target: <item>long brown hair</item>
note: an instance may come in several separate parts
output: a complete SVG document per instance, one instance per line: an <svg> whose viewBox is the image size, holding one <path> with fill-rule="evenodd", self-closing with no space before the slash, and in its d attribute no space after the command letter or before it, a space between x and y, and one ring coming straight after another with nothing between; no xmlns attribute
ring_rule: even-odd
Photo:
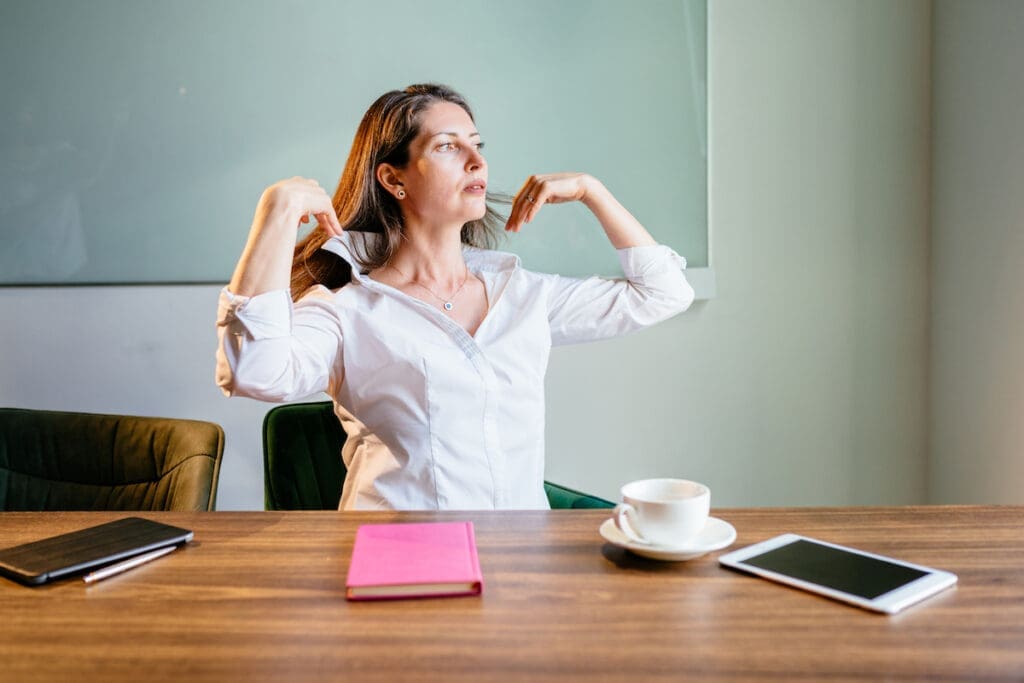
<svg viewBox="0 0 1024 683"><path fill-rule="evenodd" d="M457 104L473 119L472 111L463 97L449 87L436 84L416 84L401 90L390 91L379 97L365 113L355 135L352 147L333 198L333 206L343 230L383 233L384 238L355 256L362 268L370 270L384 266L395 253L403 236L403 219L397 200L376 181L376 168L381 162L403 168L408 162L410 144L420 131L420 116L429 106L442 101ZM296 244L291 273L291 294L297 300L310 286L321 284L331 289L339 288L351 280L351 266L338 256L320 248L330 236L322 226L318 226ZM484 217L464 224L461 234L462 244L491 249L496 244L504 218L491 207L490 202L508 203L508 197L487 193L488 205Z"/></svg>

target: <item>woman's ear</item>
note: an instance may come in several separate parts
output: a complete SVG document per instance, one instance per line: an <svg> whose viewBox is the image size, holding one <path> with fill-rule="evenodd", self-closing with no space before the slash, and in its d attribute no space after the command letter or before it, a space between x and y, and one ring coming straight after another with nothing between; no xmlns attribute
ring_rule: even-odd
<svg viewBox="0 0 1024 683"><path fill-rule="evenodd" d="M390 164L386 163L382 163L377 166L376 173L377 180L384 188L387 191L400 200L406 196L401 176L399 170Z"/></svg>

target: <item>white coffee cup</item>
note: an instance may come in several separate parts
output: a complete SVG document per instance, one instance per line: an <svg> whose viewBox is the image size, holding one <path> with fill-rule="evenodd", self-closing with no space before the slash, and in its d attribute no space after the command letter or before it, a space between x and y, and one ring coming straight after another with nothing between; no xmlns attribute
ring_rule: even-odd
<svg viewBox="0 0 1024 683"><path fill-rule="evenodd" d="M693 539L706 525L710 508L710 491L708 487L697 482L681 479L660 478L635 481L621 487L622 502L613 510L615 525L633 542L671 547L678 547Z"/></svg>

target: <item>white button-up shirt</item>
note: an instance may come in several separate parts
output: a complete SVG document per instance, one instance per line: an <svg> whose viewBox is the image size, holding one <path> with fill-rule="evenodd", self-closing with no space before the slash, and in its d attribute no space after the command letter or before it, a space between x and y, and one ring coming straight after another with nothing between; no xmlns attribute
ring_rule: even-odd
<svg viewBox="0 0 1024 683"><path fill-rule="evenodd" d="M335 291L315 286L293 305L288 290L272 291L248 298L221 291L218 319L217 382L226 394L287 403L325 390L331 397L348 438L341 455L348 470L339 507L343 509L540 509L549 507L544 490L544 378L551 346L613 337L659 322L686 309L695 296L684 275L685 261L669 248L659 245L618 250L626 279L571 278L526 271L514 254L464 247L467 268L484 282L490 309L473 336L436 307L368 277L354 264L351 283ZM346 233L323 246L353 264L353 240L377 238L371 233Z"/></svg>

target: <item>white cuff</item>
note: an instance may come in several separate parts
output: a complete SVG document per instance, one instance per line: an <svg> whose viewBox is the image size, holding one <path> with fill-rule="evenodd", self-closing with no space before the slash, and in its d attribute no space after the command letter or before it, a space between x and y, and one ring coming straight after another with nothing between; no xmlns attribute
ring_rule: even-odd
<svg viewBox="0 0 1024 683"><path fill-rule="evenodd" d="M272 290L250 297L235 295L226 287L220 291L217 324L231 328L234 334L247 333L251 339L256 340L288 336L291 332L292 304L289 289Z"/></svg>

